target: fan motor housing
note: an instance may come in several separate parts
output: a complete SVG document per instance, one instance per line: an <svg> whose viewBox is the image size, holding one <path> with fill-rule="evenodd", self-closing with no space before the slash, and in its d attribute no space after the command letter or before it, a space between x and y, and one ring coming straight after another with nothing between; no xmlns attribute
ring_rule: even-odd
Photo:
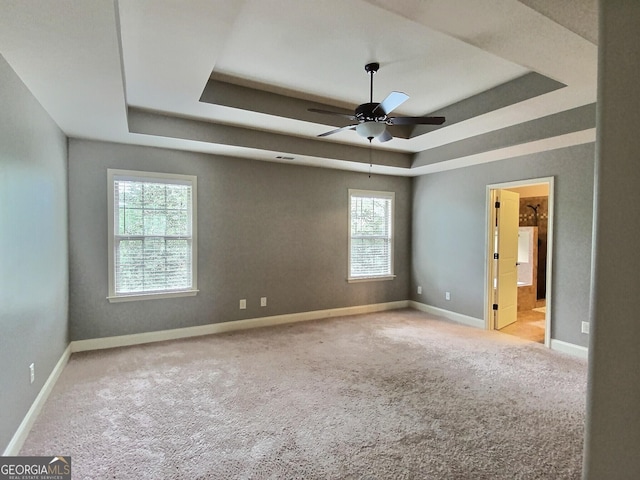
<svg viewBox="0 0 640 480"><path fill-rule="evenodd" d="M355 111L355 117L360 123L370 121L383 122L387 119L385 114L379 115L375 114L374 111L381 103L372 102L374 103L365 103L358 106Z"/></svg>

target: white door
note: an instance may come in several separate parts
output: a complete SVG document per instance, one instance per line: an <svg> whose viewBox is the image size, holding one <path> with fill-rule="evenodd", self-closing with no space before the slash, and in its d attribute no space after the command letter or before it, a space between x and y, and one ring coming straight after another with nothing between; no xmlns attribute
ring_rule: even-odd
<svg viewBox="0 0 640 480"><path fill-rule="evenodd" d="M519 194L506 190L495 190L496 237L494 261L495 269L494 302L493 306L495 322L494 329L501 329L517 320L517 267L518 245L519 211Z"/></svg>

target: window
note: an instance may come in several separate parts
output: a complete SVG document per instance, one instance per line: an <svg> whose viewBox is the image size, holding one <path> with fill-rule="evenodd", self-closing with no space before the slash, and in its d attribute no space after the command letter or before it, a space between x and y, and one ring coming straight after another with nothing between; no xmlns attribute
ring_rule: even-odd
<svg viewBox="0 0 640 480"><path fill-rule="evenodd" d="M349 281L394 278L393 269L393 215L395 194L391 192L380 192L355 190L349 189L350 209L349 267Z"/></svg>
<svg viewBox="0 0 640 480"><path fill-rule="evenodd" d="M137 300L171 296L195 295L197 291L196 278L197 253L196 230L196 177L109 169L108 174L109 209L108 213L109 249L109 301Z"/></svg>

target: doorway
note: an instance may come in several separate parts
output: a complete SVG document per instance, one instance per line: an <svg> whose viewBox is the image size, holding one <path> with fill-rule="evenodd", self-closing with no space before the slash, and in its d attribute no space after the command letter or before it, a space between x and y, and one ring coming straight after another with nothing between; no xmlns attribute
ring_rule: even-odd
<svg viewBox="0 0 640 480"><path fill-rule="evenodd" d="M485 319L486 328L541 343L550 345L551 309L551 289L553 221L553 176L487 186L487 222L486 275L485 296L486 300Z"/></svg>

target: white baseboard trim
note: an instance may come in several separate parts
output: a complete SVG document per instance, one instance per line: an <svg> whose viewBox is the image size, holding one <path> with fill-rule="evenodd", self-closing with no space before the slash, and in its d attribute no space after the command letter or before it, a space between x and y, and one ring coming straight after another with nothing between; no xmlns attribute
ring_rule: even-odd
<svg viewBox="0 0 640 480"><path fill-rule="evenodd" d="M570 355L587 360L588 358L588 348L559 340L551 339L550 342L550 349L569 354Z"/></svg>
<svg viewBox="0 0 640 480"><path fill-rule="evenodd" d="M469 316L446 310L440 308L414 301L409 301L409 307L431 314L443 317L450 320L469 326L482 329L486 328L484 320Z"/></svg>
<svg viewBox="0 0 640 480"><path fill-rule="evenodd" d="M405 308L409 307L409 302L405 300L385 303L348 307L280 315L217 323L199 326L127 335L81 340L71 342L71 353L102 349L135 345L170 340L262 327L334 317L367 313Z"/></svg>
<svg viewBox="0 0 640 480"><path fill-rule="evenodd" d="M60 358L29 409L5 450L2 456L17 456L25 441L36 419L69 359L71 352L71 343L67 347Z"/></svg>

